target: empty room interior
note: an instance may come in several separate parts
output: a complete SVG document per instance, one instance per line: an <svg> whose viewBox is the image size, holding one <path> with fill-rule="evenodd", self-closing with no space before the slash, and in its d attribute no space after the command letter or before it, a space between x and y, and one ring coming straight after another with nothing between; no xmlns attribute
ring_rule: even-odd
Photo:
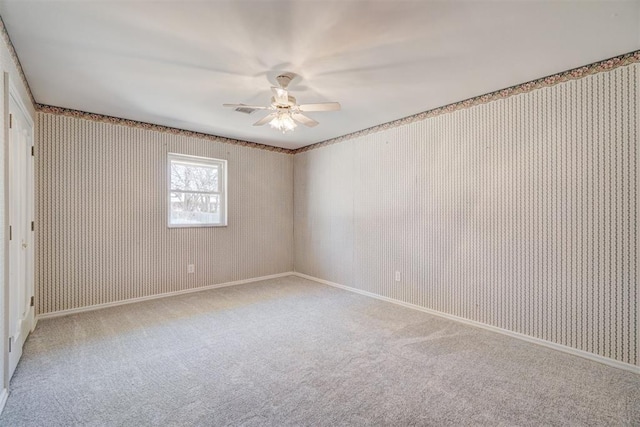
<svg viewBox="0 0 640 427"><path fill-rule="evenodd" d="M640 1L292 1L0 0L1 144L0 238L1 426L245 426L640 425L639 151L640 139Z"/></svg>

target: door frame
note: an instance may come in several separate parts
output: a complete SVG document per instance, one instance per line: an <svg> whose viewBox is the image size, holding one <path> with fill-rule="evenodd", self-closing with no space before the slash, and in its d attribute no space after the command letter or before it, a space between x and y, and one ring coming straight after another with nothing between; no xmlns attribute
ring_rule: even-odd
<svg viewBox="0 0 640 427"><path fill-rule="evenodd" d="M19 92L10 79L9 73L4 72L3 80L4 92L3 102L4 112L4 181L3 190L4 198L3 202L4 222L4 274L3 280L4 288L0 294L0 305L3 311L1 330L2 342L0 346L3 360L3 392L7 392L9 388L9 359L8 342L10 290L9 281L10 258L9 237L9 178L9 151L11 142L9 122L10 118L10 105L12 99L20 110L27 121L27 125L31 128L31 145L35 147L35 129L34 122L20 96ZM34 243L35 237L32 233L30 241L30 250L26 261L27 265L26 269L28 273L32 295L35 290L35 258ZM28 186L28 201L29 213L33 220L35 216L35 165L32 159L29 172L31 185ZM35 327L35 307L31 307L29 316L31 324L29 328L31 332Z"/></svg>

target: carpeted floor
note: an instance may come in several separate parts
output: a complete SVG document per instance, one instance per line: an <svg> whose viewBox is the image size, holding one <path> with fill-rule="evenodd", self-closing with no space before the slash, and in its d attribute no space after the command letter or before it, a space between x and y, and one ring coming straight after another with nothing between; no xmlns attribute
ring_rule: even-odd
<svg viewBox="0 0 640 427"><path fill-rule="evenodd" d="M285 278L185 295L40 321L24 347L24 354L11 383L11 393L0 421L2 426L145 426L149 425L178 426L241 425L245 426L428 425L640 425L640 376L490 332L295 277Z"/></svg>

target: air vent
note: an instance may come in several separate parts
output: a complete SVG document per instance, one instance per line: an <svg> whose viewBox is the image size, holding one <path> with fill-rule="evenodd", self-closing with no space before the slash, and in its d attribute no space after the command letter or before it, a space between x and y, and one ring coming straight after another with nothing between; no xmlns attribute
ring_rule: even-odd
<svg viewBox="0 0 640 427"><path fill-rule="evenodd" d="M247 114L250 114L257 110L249 107L238 107L234 109L236 110L235 111Z"/></svg>

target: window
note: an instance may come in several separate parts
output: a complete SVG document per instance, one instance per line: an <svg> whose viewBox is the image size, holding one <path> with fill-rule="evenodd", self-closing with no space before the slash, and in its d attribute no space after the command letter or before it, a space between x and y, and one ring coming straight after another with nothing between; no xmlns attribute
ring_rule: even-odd
<svg viewBox="0 0 640 427"><path fill-rule="evenodd" d="M168 157L169 177L168 200L168 227L176 227L226 226L226 160L200 157L169 153Z"/></svg>

